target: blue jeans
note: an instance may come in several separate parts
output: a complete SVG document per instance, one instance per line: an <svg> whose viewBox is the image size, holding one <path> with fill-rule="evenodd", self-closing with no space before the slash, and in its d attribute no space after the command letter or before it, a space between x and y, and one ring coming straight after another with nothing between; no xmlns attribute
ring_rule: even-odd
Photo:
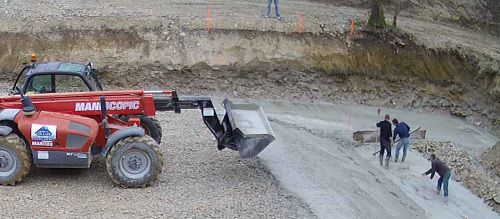
<svg viewBox="0 0 500 219"><path fill-rule="evenodd" d="M444 196L447 197L448 195L448 188L449 180L451 176L451 171L449 171L445 173L444 176L440 176L440 178L438 180L437 190L440 191L441 189L441 185L443 186Z"/></svg>
<svg viewBox="0 0 500 219"><path fill-rule="evenodd" d="M402 162L404 162L406 157L408 148L409 148L410 142L409 138L402 138L399 142L397 147L396 149L395 156L396 162L399 156L400 149L403 148L403 153Z"/></svg>
<svg viewBox="0 0 500 219"><path fill-rule="evenodd" d="M269 17L271 12L271 6L273 1L274 1L275 8L275 12L277 17L280 17L279 6L279 0L271 0L267 0L267 14L266 12L267 17Z"/></svg>

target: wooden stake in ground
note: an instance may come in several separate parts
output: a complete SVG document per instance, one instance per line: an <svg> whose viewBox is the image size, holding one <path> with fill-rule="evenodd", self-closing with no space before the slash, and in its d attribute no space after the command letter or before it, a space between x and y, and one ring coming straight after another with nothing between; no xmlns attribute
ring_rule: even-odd
<svg viewBox="0 0 500 219"><path fill-rule="evenodd" d="M207 28L208 32L211 32L212 30L212 14L210 6L208 9L207 20Z"/></svg>
<svg viewBox="0 0 500 219"><path fill-rule="evenodd" d="M303 14L300 14L299 17L299 21L298 32L301 33L303 32Z"/></svg>
<svg viewBox="0 0 500 219"><path fill-rule="evenodd" d="M351 19L351 37L354 36L355 26L355 20L353 16Z"/></svg>

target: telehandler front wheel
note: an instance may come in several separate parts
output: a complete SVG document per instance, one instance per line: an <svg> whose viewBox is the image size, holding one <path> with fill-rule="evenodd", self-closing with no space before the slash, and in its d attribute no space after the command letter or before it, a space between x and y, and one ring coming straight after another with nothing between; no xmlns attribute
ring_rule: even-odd
<svg viewBox="0 0 500 219"><path fill-rule="evenodd" d="M30 170L31 165L30 152L26 146L24 141L20 137L15 134L10 134L6 136L0 136L0 184L4 186L9 185L15 185L23 180L28 174Z"/></svg>
<svg viewBox="0 0 500 219"><path fill-rule="evenodd" d="M162 128L158 120L152 117L150 117L143 115L125 115L120 118L125 122L129 120L130 117L137 117L140 119L141 125L145 130L146 134L150 136L159 144L161 143L162 135Z"/></svg>
<svg viewBox="0 0 500 219"><path fill-rule="evenodd" d="M111 149L107 155L106 162L107 172L115 183L125 188L129 188L146 187L158 179L163 167L163 156L160 151L158 143L149 136L146 135L141 137L127 137L117 142Z"/></svg>

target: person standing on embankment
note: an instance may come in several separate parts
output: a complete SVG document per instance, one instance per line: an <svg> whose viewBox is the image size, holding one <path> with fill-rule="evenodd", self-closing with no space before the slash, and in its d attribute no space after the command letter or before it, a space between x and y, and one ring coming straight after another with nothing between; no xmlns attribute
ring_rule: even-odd
<svg viewBox="0 0 500 219"><path fill-rule="evenodd" d="M267 0L267 7L266 18L269 18L271 13L271 8L273 1L274 1L275 9L275 13L277 18L280 19L279 3L280 1L278 0Z"/></svg>

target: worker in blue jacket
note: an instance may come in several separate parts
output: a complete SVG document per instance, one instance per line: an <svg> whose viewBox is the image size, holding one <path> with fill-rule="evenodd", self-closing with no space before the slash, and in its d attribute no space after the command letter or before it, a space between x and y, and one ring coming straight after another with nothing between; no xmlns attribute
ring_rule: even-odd
<svg viewBox="0 0 500 219"><path fill-rule="evenodd" d="M403 163L405 160L410 143L410 128L407 124L403 122L399 122L397 119L393 119L392 122L395 127L393 137L393 143L398 135L400 138L399 144L397 146L395 153L395 162L399 161L398 160L400 149L403 148L403 156L401 160Z"/></svg>

